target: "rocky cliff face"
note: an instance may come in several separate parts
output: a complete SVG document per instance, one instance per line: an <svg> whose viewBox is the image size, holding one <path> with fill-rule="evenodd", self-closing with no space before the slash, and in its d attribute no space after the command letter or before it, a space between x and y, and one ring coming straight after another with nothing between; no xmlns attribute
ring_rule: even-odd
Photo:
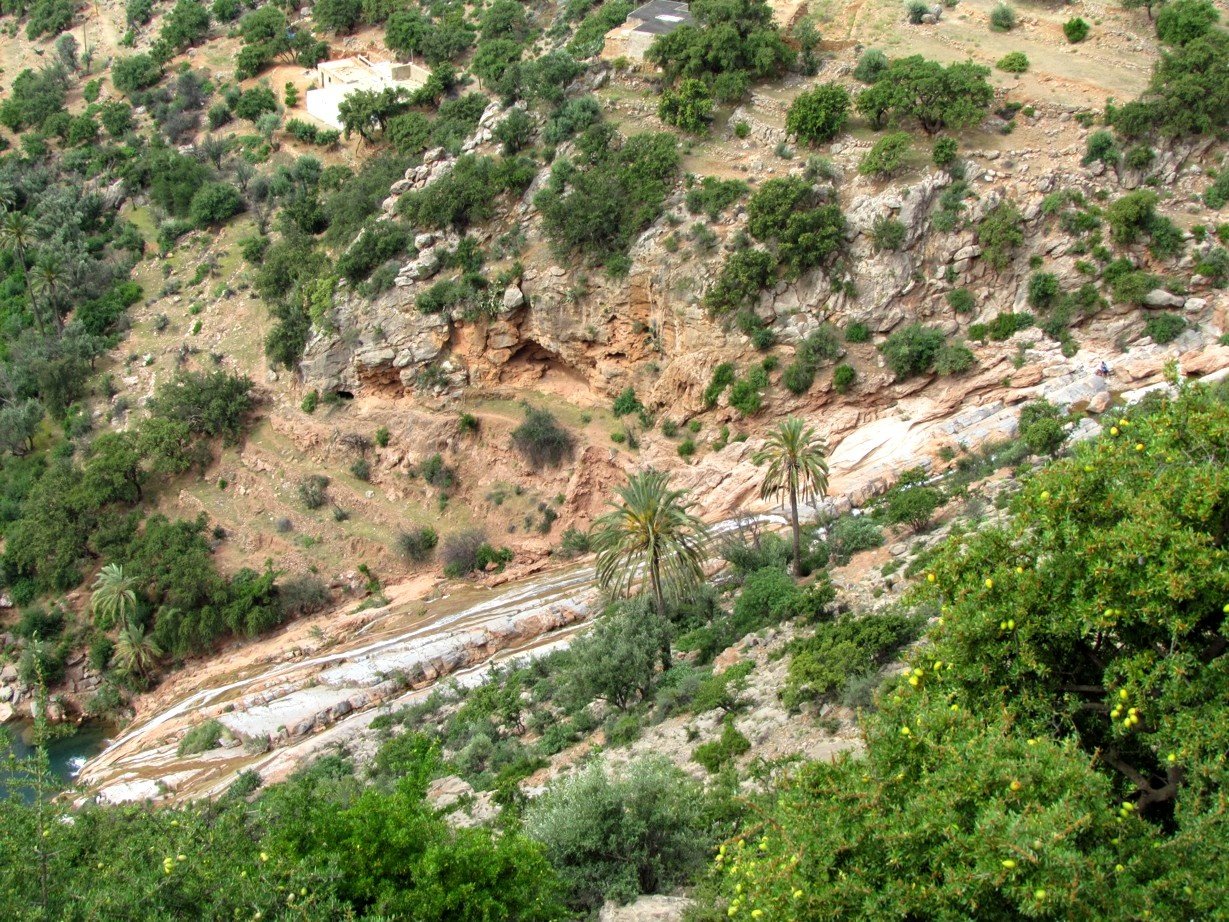
<svg viewBox="0 0 1229 922"><path fill-rule="evenodd" d="M466 387L533 386L549 375L596 395L611 396L640 374L641 399L681 420L702 410L701 394L715 365L751 353L748 337L706 313L701 300L747 217L740 206L711 226L719 241L707 251L679 241L675 229L690 220L680 190L669 200L665 213L631 248L632 271L620 280L555 257L544 238L531 200L549 172L544 169L521 199L505 207L495 221L470 232L485 247L512 229L524 235L519 279L493 295L495 310L491 320L420 313L415 298L438 279L444 256L458 245L456 234L421 233L393 288L371 301L341 288L332 321L337 334L316 334L301 369L307 386L334 391L449 395ZM826 150L850 227L842 277L815 271L763 293L755 312L787 345L805 337L822 323L865 323L878 338L912 321L935 325L954 336L1003 312L1025 310L1030 261L1040 258L1067 289L1089 280L1081 249L1041 209L1045 196L1060 189L1079 191L1092 202L1140 185L1141 173L1079 166L1086 133L1062 109L1042 107L1028 119L1038 129L1030 133L1064 146L968 152L965 159L969 196L965 199L962 225L969 228L1005 197L1015 202L1025 217L1025 239L1010 267L998 273L985 262L973 229L944 233L933 226L938 199L953 179L933 168L906 182L885 185L858 175L857 165L869 142L845 141ZM751 139L734 145L735 168L754 180L801 171L795 164L766 165L768 145L781 131L769 124L780 104L758 97L740 111L752 126ZM1160 152L1151 182L1171 191L1173 202L1195 202L1204 182L1198 161L1208 153L1211 141L1178 144ZM1212 339L1225 330L1226 300L1195 276L1187 297L1154 291L1147 306L1180 309ZM1075 338L1096 341L1108 358L1141 336L1143 312L1115 307L1083 322ZM438 180L454 162L438 149L393 186L384 209L391 216L400 195ZM893 217L906 228L900 250L877 251L869 230L882 217ZM507 114L492 104L464 151L495 153L491 130ZM972 314L955 314L944 296L956 286L969 289L977 306ZM1178 269L1194 264L1188 255Z"/></svg>

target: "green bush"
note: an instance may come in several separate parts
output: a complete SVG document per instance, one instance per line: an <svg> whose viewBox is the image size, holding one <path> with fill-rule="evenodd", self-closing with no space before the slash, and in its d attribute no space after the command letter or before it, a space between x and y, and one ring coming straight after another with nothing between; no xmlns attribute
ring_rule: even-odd
<svg viewBox="0 0 1229 922"><path fill-rule="evenodd" d="M1013 8L1005 3L999 3L992 11L990 17L991 28L995 31L1010 31L1015 27L1017 19Z"/></svg>
<svg viewBox="0 0 1229 922"><path fill-rule="evenodd" d="M1027 290L1027 296L1028 304L1034 308L1044 310L1054 306L1061 292L1058 278L1054 273L1036 272L1030 277Z"/></svg>
<svg viewBox="0 0 1229 922"><path fill-rule="evenodd" d="M853 72L855 79L866 84L874 84L889 66L889 61L885 53L876 49L867 49L860 56Z"/></svg>
<svg viewBox="0 0 1229 922"><path fill-rule="evenodd" d="M903 169L912 144L911 136L906 132L894 132L886 135L877 141L861 159L858 169L861 174L883 179L891 177Z"/></svg>
<svg viewBox="0 0 1229 922"><path fill-rule="evenodd" d="M885 513L888 523L906 525L916 530L922 530L928 526L935 513L942 504L942 496L938 489L918 484L899 484L885 495Z"/></svg>
<svg viewBox="0 0 1229 922"><path fill-rule="evenodd" d="M978 244L982 247L982 257L992 267L997 270L1002 270L1010 264L1016 251L1024 243L1023 216L1016 205L1009 200L1004 200L987 212L978 225L976 235Z"/></svg>
<svg viewBox="0 0 1229 922"><path fill-rule="evenodd" d="M1029 62L1027 57L1023 52L1013 51L1003 56L996 64L997 69L1008 73L1019 74L1026 72L1029 67Z"/></svg>
<svg viewBox="0 0 1229 922"><path fill-rule="evenodd" d="M200 228L220 225L245 209L244 202L237 188L226 182L210 182L201 187L192 198L190 208L191 219Z"/></svg>
<svg viewBox="0 0 1229 922"><path fill-rule="evenodd" d="M882 530L870 516L843 515L829 527L829 535L827 541L830 562L836 566L843 566L849 563L853 555L861 551L881 547L885 541Z"/></svg>
<svg viewBox="0 0 1229 922"><path fill-rule="evenodd" d="M976 307L976 302L974 296L968 289L962 288L950 290L946 295L946 299L949 306L958 314L965 314L972 313Z"/></svg>
<svg viewBox="0 0 1229 922"><path fill-rule="evenodd" d="M745 417L753 416L763 408L763 398L761 390L764 385L754 378L749 376L738 380L731 386L729 398L730 406L736 409Z"/></svg>
<svg viewBox="0 0 1229 922"><path fill-rule="evenodd" d="M809 363L802 361L796 360L785 367L782 373L781 380L782 385L795 395L800 395L808 391L814 383L815 375L815 368Z"/></svg>
<svg viewBox="0 0 1229 922"><path fill-rule="evenodd" d="M1017 313L1011 312L1003 312L996 315L988 326L987 331L989 338L996 341L1002 341L1008 339L1018 332L1034 325L1035 319L1031 314L1024 312Z"/></svg>
<svg viewBox="0 0 1229 922"><path fill-rule="evenodd" d="M187 732L180 742L177 749L177 757L181 758L185 756L198 754L212 749L219 745L225 728L216 720L211 719L197 725Z"/></svg>
<svg viewBox="0 0 1229 922"><path fill-rule="evenodd" d="M853 387L857 380L857 374L854 368L847 364L838 364L834 370L832 382L835 392L842 395L847 394Z"/></svg>
<svg viewBox="0 0 1229 922"><path fill-rule="evenodd" d="M914 375L923 373L933 368L936 359L945 342L945 338L941 330L919 324L913 324L891 334L879 348L890 368L898 380L903 380Z"/></svg>
<svg viewBox="0 0 1229 922"><path fill-rule="evenodd" d="M1220 18L1219 11L1209 0L1174 0L1163 5L1156 17L1156 33L1160 41L1169 45L1184 46L1206 34L1215 27Z"/></svg>
<svg viewBox="0 0 1229 922"><path fill-rule="evenodd" d="M792 707L826 698L839 691L853 678L868 675L885 665L906 644L916 636L921 625L918 618L893 611L860 618L848 616L832 622L819 624L811 636L794 641L790 646L792 656L782 697L787 706Z"/></svg>
<svg viewBox="0 0 1229 922"><path fill-rule="evenodd" d="M875 219L870 230L870 236L875 249L881 251L896 251L902 248L906 239L907 229L901 221L885 216L880 216Z"/></svg>
<svg viewBox="0 0 1229 922"><path fill-rule="evenodd" d="M728 313L758 300L760 294L773 280L777 264L772 255L764 250L749 248L734 252L727 259L717 279L706 292L705 304L714 315Z"/></svg>
<svg viewBox="0 0 1229 922"><path fill-rule="evenodd" d="M946 128L956 130L981 122L994 97L994 91L986 79L990 73L987 68L966 61L945 66L918 55L892 60L870 87L857 96L856 106L876 130L892 123L899 124L915 118L929 135Z"/></svg>
<svg viewBox="0 0 1229 922"><path fill-rule="evenodd" d="M726 765L751 749L750 741L735 727L732 716L727 716L723 723L722 735L719 739L702 745L696 748L692 758L711 774L716 774Z"/></svg>
<svg viewBox="0 0 1229 922"><path fill-rule="evenodd" d="M542 843L565 888L567 900L576 914L596 912L607 899L626 904L642 893L660 893L693 879L717 839L730 831L717 821L717 813L699 785L663 758L647 758L612 773L599 761L553 783L525 812L524 829L530 837Z"/></svg>
<svg viewBox="0 0 1229 922"><path fill-rule="evenodd" d="M664 122L694 134L701 134L707 131L712 118L713 104L708 86L702 81L697 79L684 79L676 89L666 89L662 94L658 108L658 116Z"/></svg>
<svg viewBox="0 0 1229 922"><path fill-rule="evenodd" d="M962 343L945 343L938 353L935 362L935 371L941 375L960 375L973 369L976 364L975 356L969 348Z"/></svg>
<svg viewBox="0 0 1229 922"><path fill-rule="evenodd" d="M1180 314L1165 312L1149 313L1145 321L1145 332L1156 344L1163 345L1174 340L1187 329L1187 322Z"/></svg>
<svg viewBox="0 0 1229 922"><path fill-rule="evenodd" d="M1066 21L1063 26L1063 32L1069 43L1075 44L1083 41L1088 35L1090 31L1090 26L1085 20L1079 17L1075 17Z"/></svg>
<svg viewBox="0 0 1229 922"><path fill-rule="evenodd" d="M827 83L798 95L790 106L786 120L786 131L798 138L800 142L813 146L833 140L845 129L848 119L850 99L848 92L837 83Z"/></svg>
<svg viewBox="0 0 1229 922"><path fill-rule="evenodd" d="M871 338L871 332L869 328L866 324L855 321L849 323L845 329L845 341L857 344L869 342Z"/></svg>
<svg viewBox="0 0 1229 922"><path fill-rule="evenodd" d="M645 408L636 395L633 387L627 386L616 398L612 407L612 412L617 418L634 413L645 413Z"/></svg>
<svg viewBox="0 0 1229 922"><path fill-rule="evenodd" d="M932 148L932 161L937 167L945 169L956 163L958 158L958 143L954 138L943 137L936 140Z"/></svg>

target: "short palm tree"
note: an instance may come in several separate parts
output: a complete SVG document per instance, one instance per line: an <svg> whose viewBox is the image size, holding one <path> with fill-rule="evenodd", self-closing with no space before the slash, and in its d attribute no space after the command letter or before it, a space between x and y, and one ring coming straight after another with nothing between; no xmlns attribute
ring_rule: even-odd
<svg viewBox="0 0 1229 922"><path fill-rule="evenodd" d="M98 625L101 629L106 630L118 623L122 628L127 626L136 610L137 602L135 590L135 580L125 574L122 566L111 562L102 568L92 586L91 607Z"/></svg>
<svg viewBox="0 0 1229 922"><path fill-rule="evenodd" d="M30 272L29 285L31 292L31 304L37 318L39 309L35 303L35 294L42 298L45 315L50 316L53 320L57 329L61 329L63 324L60 309L60 297L66 274L61 261L51 253L39 258Z"/></svg>
<svg viewBox="0 0 1229 922"><path fill-rule="evenodd" d="M769 435L763 448L754 454L753 459L756 464L769 463L761 487L761 497L788 495L793 533L794 573L802 577L801 552L801 536L798 504L800 494L804 502L825 494L828 486L827 447L812 427L806 426L801 419L789 417L778 425Z"/></svg>
<svg viewBox="0 0 1229 922"><path fill-rule="evenodd" d="M134 623L127 623L122 628L116 641L113 657L116 668L135 676L146 677L152 672L163 652L154 639L147 635L144 626Z"/></svg>
<svg viewBox="0 0 1229 922"><path fill-rule="evenodd" d="M596 552L596 567L599 586L619 596L648 581L658 613L664 616L667 597L677 598L682 592L703 580L704 548L709 537L704 524L688 511L691 504L685 500L686 491L671 489L667 475L654 469L631 476L616 492L621 502L611 504L614 508L594 522L593 542Z"/></svg>

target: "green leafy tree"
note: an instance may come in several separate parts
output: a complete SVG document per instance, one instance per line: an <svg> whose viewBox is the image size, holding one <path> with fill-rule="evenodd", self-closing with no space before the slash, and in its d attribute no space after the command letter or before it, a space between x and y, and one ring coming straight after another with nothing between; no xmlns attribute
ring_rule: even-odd
<svg viewBox="0 0 1229 922"><path fill-rule="evenodd" d="M1165 4L1156 18L1156 32L1160 41L1170 45L1183 46L1211 31L1219 21L1220 15L1215 6L1207 0L1173 0Z"/></svg>
<svg viewBox="0 0 1229 922"><path fill-rule="evenodd" d="M984 117L993 99L993 89L987 81L990 69L967 62L954 63L945 67L937 62L916 55L892 61L879 75L875 83L858 96L855 107L878 128L891 121L898 122L916 118L928 135L946 128L954 130L974 125Z"/></svg>
<svg viewBox="0 0 1229 922"><path fill-rule="evenodd" d="M312 9L313 20L323 30L337 34L349 34L359 24L362 14L362 5L360 0L317 0Z"/></svg>
<svg viewBox="0 0 1229 922"><path fill-rule="evenodd" d="M839 84L827 83L799 95L790 106L786 120L786 130L802 142L812 146L834 140L847 126L850 101L849 93Z"/></svg>
<svg viewBox="0 0 1229 922"><path fill-rule="evenodd" d="M770 432L763 447L753 455L753 462L758 465L768 463L760 487L761 498L776 496L788 499L793 540L793 559L795 576L802 577L801 525L798 508L799 496L805 502L811 502L827 493L828 471L826 460L827 447L823 440L799 418L789 417Z"/></svg>
<svg viewBox="0 0 1229 922"><path fill-rule="evenodd" d="M648 583L658 614L665 615L667 598L676 598L703 580L704 549L708 539L707 529L699 519L690 513L685 491L670 488L668 474L651 469L631 476L625 484L615 490L620 503L612 503L614 509L595 520L592 533L592 544L596 551L596 567L599 584L605 590L620 596L638 584Z"/></svg>

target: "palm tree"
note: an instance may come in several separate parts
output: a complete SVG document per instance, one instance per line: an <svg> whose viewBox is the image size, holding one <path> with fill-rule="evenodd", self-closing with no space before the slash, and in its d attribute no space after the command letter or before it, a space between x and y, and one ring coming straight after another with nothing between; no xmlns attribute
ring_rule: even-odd
<svg viewBox="0 0 1229 922"><path fill-rule="evenodd" d="M126 628L136 610L137 600L134 588L135 580L125 575L122 565L111 563L103 566L92 586L91 607L98 625L101 629L106 630L117 623Z"/></svg>
<svg viewBox="0 0 1229 922"><path fill-rule="evenodd" d="M629 477L625 485L615 491L622 503L611 503L613 510L597 519L593 526L597 577L601 587L620 596L647 578L659 615L666 616L666 596L677 598L680 593L703 580L704 547L708 539L707 527L688 511L691 504L685 501L686 491L671 489L666 473L650 470Z"/></svg>
<svg viewBox="0 0 1229 922"><path fill-rule="evenodd" d="M115 665L121 670L135 676L146 677L153 669L162 655L162 651L154 639L147 635L144 626L134 623L127 623L122 627L116 642L113 657Z"/></svg>
<svg viewBox="0 0 1229 922"><path fill-rule="evenodd" d="M27 250L33 238L33 226L29 218L21 212L6 210L0 218L0 243L12 251L18 262L27 296L31 298L31 308L40 333L44 332L41 318L33 304L33 299L29 291L29 280L27 272Z"/></svg>
<svg viewBox="0 0 1229 922"><path fill-rule="evenodd" d="M29 282L31 289L31 303L37 319L38 312L34 305L34 293L39 294L44 300L44 305L55 322L57 329L61 329L63 324L58 305L61 285L66 275L62 262L55 255L47 254L39 258L34 267Z"/></svg>
<svg viewBox="0 0 1229 922"><path fill-rule="evenodd" d="M801 419L789 417L778 425L769 436L764 447L754 454L753 460L757 465L768 461L769 465L761 485L761 498L787 493L789 499L793 537L794 572L796 576L802 576L800 523L798 509L799 493L805 502L825 494L828 486L827 447L811 427L806 426Z"/></svg>

